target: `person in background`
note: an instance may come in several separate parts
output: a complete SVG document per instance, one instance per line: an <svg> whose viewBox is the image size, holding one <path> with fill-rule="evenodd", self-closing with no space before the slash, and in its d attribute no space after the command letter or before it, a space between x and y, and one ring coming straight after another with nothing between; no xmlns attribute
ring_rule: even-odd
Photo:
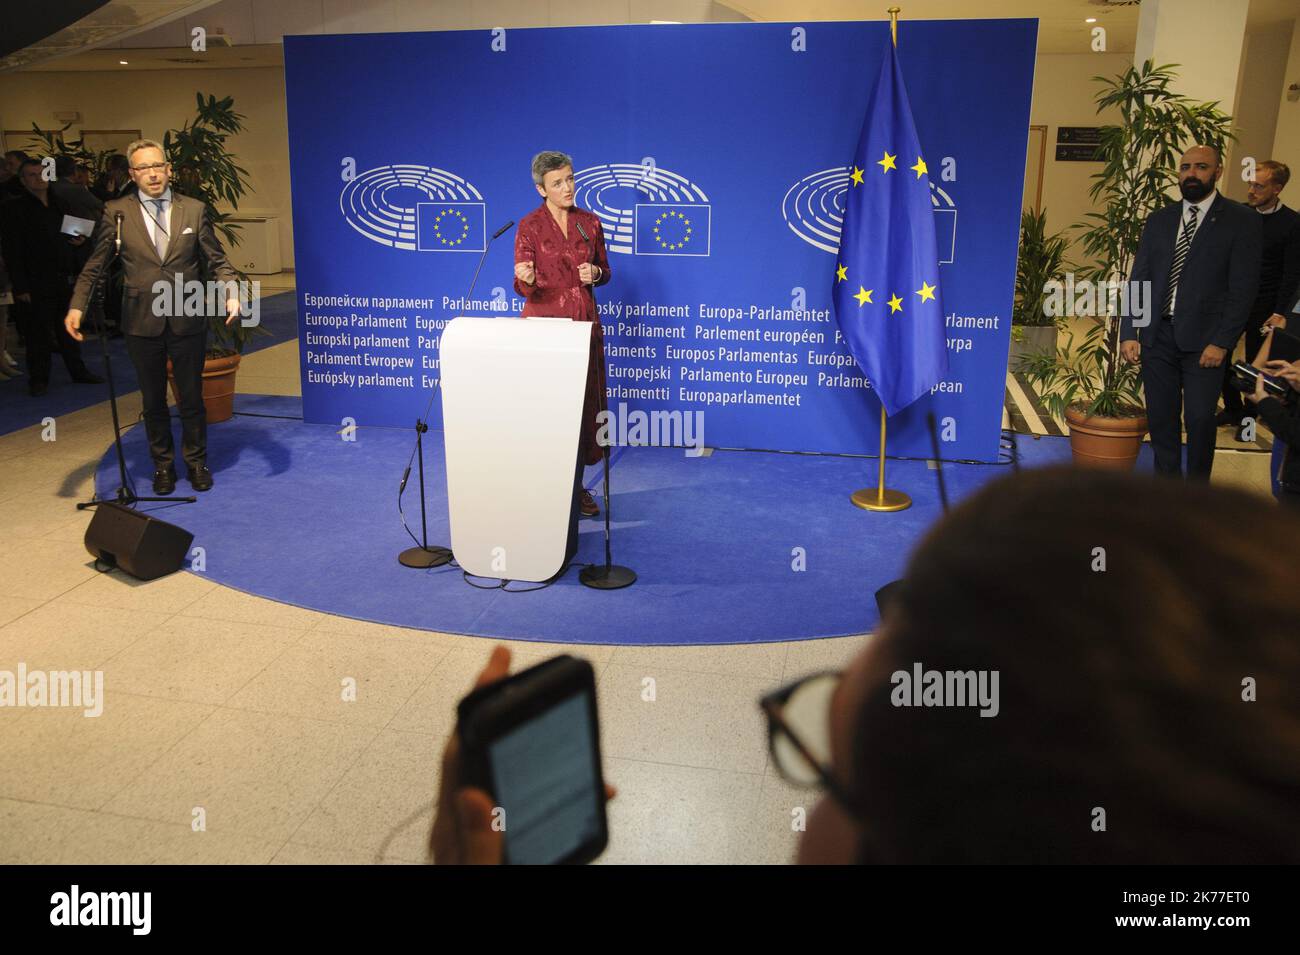
<svg viewBox="0 0 1300 955"><path fill-rule="evenodd" d="M70 215L97 222L103 210L103 203L82 182L83 176L79 165L70 156L55 156L55 177L49 184L50 191ZM78 270L84 262L84 258L78 265Z"/></svg>
<svg viewBox="0 0 1300 955"><path fill-rule="evenodd" d="M842 673L818 673L764 698L776 768L790 780L814 780L824 793L809 816L796 856L800 864L851 863L1255 864L1300 862L1300 698L1292 691L1300 680L1300 611L1295 564L1279 551L1300 538L1300 511L1279 510L1257 495L1190 482L1173 484L1143 475L1070 469L1030 470L985 486L942 519L917 546L880 629ZM436 863L500 863L502 840L487 792L459 785L459 749L454 731L445 750L440 795L429 845ZM991 705L918 705L899 689L918 664L927 671L985 674ZM497 646L479 680L481 686L507 675L510 653Z"/></svg>
<svg viewBox="0 0 1300 955"><path fill-rule="evenodd" d="M1300 455L1295 449L1300 446L1300 402L1293 393L1287 402L1265 392L1263 376L1256 379L1254 392L1247 393L1247 400L1256 406L1258 417L1273 433L1277 454L1271 464L1274 493L1281 503L1300 508ZM1287 382L1295 392L1300 392L1300 361L1270 360L1264 363L1264 371Z"/></svg>
<svg viewBox="0 0 1300 955"><path fill-rule="evenodd" d="M0 248L0 379L7 379L20 376L20 371L7 350L7 340L10 308L14 300L11 282L4 261L2 248Z"/></svg>
<svg viewBox="0 0 1300 955"><path fill-rule="evenodd" d="M21 182L17 174L18 167L27 154L13 150L5 153L0 165L0 229L4 227L5 202L21 193ZM0 296L6 299L7 318L12 320L20 330L26 327L26 307L24 303L14 300L11 281L6 292L0 292ZM12 355L5 349L0 349L0 372L7 378L16 377L21 373ZM0 331L4 336L7 343L7 327ZM3 234L0 230L0 242L2 244ZM0 261L4 255L0 248ZM6 282L8 275L6 270Z"/></svg>
<svg viewBox="0 0 1300 955"><path fill-rule="evenodd" d="M125 155L115 153L108 158L104 173L92 190L95 196L105 202L135 194L136 187L130 175L129 163ZM114 259L105 280L107 284L102 313L110 338L123 338L121 308L124 288L121 263Z"/></svg>
<svg viewBox="0 0 1300 955"><path fill-rule="evenodd" d="M114 154L108 158L104 173L91 191L103 202L126 196L135 190L135 186L130 176L128 159L123 154Z"/></svg>
<svg viewBox="0 0 1300 955"><path fill-rule="evenodd" d="M50 194L58 199L60 205L69 215L92 222L92 228L98 224L103 212L103 202L90 191L84 183L84 168L67 156L57 156L55 160L55 179L49 183ZM88 240L74 246L74 275L79 274L89 257L92 247Z"/></svg>
<svg viewBox="0 0 1300 955"><path fill-rule="evenodd" d="M1286 327L1286 316L1300 289L1300 214L1282 203L1279 195L1290 180L1289 166L1281 162L1266 160L1257 164L1255 177L1249 186L1246 204L1261 214L1263 239L1259 285L1245 328L1245 359L1252 362L1262 346L1264 327L1273 326ZM1236 440L1243 441L1246 413L1241 392L1232 385L1232 361L1224 361L1223 409L1215 423L1237 427Z"/></svg>
<svg viewBox="0 0 1300 955"><path fill-rule="evenodd" d="M21 165L29 159L29 155L20 150L9 150L4 155L4 167L7 174L0 184L0 203L5 200L22 196L24 189L19 173Z"/></svg>
<svg viewBox="0 0 1300 955"><path fill-rule="evenodd" d="M30 394L35 398L45 394L49 387L52 351L57 348L74 383L99 384L104 380L87 369L77 341L65 331L63 323L77 269L77 248L87 242L84 237L64 234L61 230L67 210L50 191L42 163L30 158L19 168L25 194L3 204L0 242L16 300L26 305L24 337Z"/></svg>

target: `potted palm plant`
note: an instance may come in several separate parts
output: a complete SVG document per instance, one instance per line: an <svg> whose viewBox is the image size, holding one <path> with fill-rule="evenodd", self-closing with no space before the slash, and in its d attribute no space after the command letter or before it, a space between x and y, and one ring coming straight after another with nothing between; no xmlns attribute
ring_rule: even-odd
<svg viewBox="0 0 1300 955"><path fill-rule="evenodd" d="M1024 210L1022 214L1015 294L1012 316L1012 340L1010 350L1010 367L1013 372L1020 370L1023 358L1035 354L1056 354L1060 318L1049 314L1045 306L1048 284L1060 280L1070 267L1065 255L1070 241L1064 231L1048 235L1046 228L1046 213Z"/></svg>
<svg viewBox="0 0 1300 955"><path fill-rule="evenodd" d="M234 210L248 187L246 170L239 166L226 146L227 138L242 131L244 116L234 111L232 96L218 100L215 96L196 93L197 115L180 128L166 131L163 138L164 153L173 170L172 186L179 193L202 200L207 204L214 227L228 248L239 244L239 225L229 221L231 213L218 211L219 203L226 203ZM252 336L268 333L259 326L245 326L239 322L226 326L224 309L217 309L209 318L210 333L203 377L204 402L208 421L212 423L228 420L232 416L236 376L243 351ZM240 282L248 280L246 274L236 269Z"/></svg>
<svg viewBox="0 0 1300 955"><path fill-rule="evenodd" d="M1131 67L1116 77L1093 77L1101 86L1094 100L1100 113L1111 108L1119 111L1119 123L1102 127L1097 156L1105 165L1094 175L1090 195L1103 211L1090 213L1076 228L1089 263L1080 268L1080 277L1099 289L1119 287L1129 276L1146 218L1170 201L1169 190L1177 183L1176 166L1182 151L1194 143L1222 147L1231 136L1231 118L1217 108L1217 103L1197 103L1169 88L1176 77L1173 65L1156 67L1149 59L1139 68ZM1069 423L1072 454L1077 465L1131 469L1148 428L1138 366L1125 362L1119 350L1122 316L1115 296L1098 294L1087 320L1091 323L1077 348L1072 333L1055 353L1028 357L1023 363L1027 378L1038 388L1049 411Z"/></svg>
<svg viewBox="0 0 1300 955"><path fill-rule="evenodd" d="M33 122L29 148L37 148L46 156L66 156L89 169L92 181L97 181L104 172L111 150L96 151L89 148L85 143L85 134L75 140L65 140L64 134L71 128L72 123L66 123L60 130L52 131L42 130Z"/></svg>

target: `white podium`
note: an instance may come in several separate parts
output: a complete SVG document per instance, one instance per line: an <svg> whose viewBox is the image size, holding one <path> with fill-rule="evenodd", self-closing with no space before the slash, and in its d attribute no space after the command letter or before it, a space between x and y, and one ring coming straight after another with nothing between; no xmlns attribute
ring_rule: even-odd
<svg viewBox="0 0 1300 955"><path fill-rule="evenodd" d="M536 582L548 580L561 571L576 551L579 468L578 448L590 350L591 325L566 319L520 319L457 317L446 326L441 337L441 380L451 547L459 566L474 576Z"/></svg>

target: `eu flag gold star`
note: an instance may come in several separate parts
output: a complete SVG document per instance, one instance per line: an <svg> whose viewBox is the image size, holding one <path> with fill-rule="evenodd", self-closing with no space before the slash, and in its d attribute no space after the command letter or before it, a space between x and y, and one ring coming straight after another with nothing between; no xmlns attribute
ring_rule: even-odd
<svg viewBox="0 0 1300 955"><path fill-rule="evenodd" d="M891 313L902 311L902 300L895 294L887 303L891 309Z"/></svg>
<svg viewBox="0 0 1300 955"><path fill-rule="evenodd" d="M919 180L922 174L928 173L928 169L922 158L918 156L917 164L909 168L915 171Z"/></svg>
<svg viewBox="0 0 1300 955"><path fill-rule="evenodd" d="M885 151L883 160L877 161L877 164L882 166L882 172L886 172L891 169L896 169L895 161L896 156L892 155Z"/></svg>
<svg viewBox="0 0 1300 955"><path fill-rule="evenodd" d="M845 281L847 278L847 268L841 264L839 264L836 271L837 277L837 281Z"/></svg>
<svg viewBox="0 0 1300 955"><path fill-rule="evenodd" d="M923 282L922 288L916 292L921 298L922 302L934 300L934 292L936 287Z"/></svg>
<svg viewBox="0 0 1300 955"><path fill-rule="evenodd" d="M855 185L859 185L863 184L863 170L855 166L854 166L850 177L853 184Z"/></svg>
<svg viewBox="0 0 1300 955"><path fill-rule="evenodd" d="M859 292L853 297L858 301L859 307L872 302L871 296L875 290L867 290L861 285Z"/></svg>

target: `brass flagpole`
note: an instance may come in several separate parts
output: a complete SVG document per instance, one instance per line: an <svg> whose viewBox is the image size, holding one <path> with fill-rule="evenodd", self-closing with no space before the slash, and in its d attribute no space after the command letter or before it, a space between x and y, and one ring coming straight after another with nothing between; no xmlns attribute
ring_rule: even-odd
<svg viewBox="0 0 1300 955"><path fill-rule="evenodd" d="M886 460L887 414L882 403L878 488L866 488L855 491L851 496L851 503L855 506L866 510L886 512L903 510L911 506L912 501L909 495L899 490L886 488L885 483ZM893 44L897 47L897 24L900 8L891 6L888 10L891 21L891 36Z"/></svg>

